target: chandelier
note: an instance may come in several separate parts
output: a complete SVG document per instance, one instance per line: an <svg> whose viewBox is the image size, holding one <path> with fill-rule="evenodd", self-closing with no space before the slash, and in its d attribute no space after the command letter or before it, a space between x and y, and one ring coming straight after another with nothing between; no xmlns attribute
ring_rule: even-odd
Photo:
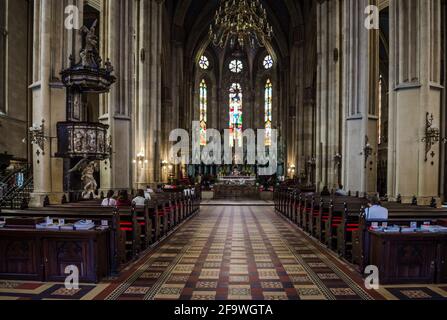
<svg viewBox="0 0 447 320"><path fill-rule="evenodd" d="M215 15L214 22L210 25L209 36L213 44L222 48L226 47L228 44L233 48L237 43L242 47L248 45L254 48L257 46L264 47L267 41L272 39L273 33L273 27L268 23L266 11L259 0L222 0L221 4Z"/></svg>

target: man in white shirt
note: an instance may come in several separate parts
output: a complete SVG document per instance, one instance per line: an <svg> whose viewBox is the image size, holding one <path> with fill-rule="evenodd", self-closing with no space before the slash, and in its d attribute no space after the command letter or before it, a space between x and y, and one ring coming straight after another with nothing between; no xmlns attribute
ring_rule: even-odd
<svg viewBox="0 0 447 320"><path fill-rule="evenodd" d="M381 204L378 198L374 197L370 202L368 205L369 207L365 210L366 216L366 220L369 221L384 221L388 220L389 214L387 209L381 206Z"/></svg>
<svg viewBox="0 0 447 320"><path fill-rule="evenodd" d="M348 196L348 194L344 189L343 185L339 185L339 186L335 193L336 196Z"/></svg>

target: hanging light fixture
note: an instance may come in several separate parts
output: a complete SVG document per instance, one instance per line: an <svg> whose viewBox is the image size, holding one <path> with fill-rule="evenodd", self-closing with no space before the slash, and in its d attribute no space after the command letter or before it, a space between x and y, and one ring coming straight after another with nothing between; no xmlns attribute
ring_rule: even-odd
<svg viewBox="0 0 447 320"><path fill-rule="evenodd" d="M264 47L267 41L272 39L273 35L273 28L268 22L266 11L259 0L222 0L219 8L215 15L214 22L210 26L209 35L210 39L214 45L223 48L229 45L233 48L237 43L242 47L249 45L250 47L254 48L257 46Z"/></svg>

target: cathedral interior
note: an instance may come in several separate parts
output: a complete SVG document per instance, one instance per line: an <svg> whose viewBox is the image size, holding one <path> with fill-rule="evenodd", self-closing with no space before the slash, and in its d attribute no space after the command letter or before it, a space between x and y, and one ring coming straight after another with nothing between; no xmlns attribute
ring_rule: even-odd
<svg viewBox="0 0 447 320"><path fill-rule="evenodd" d="M290 299L447 299L446 231L447 223L447 63L447 0L0 0L0 261L0 298L46 299L203 299ZM399 225L399 240L388 239L361 217L376 198L389 212L389 223ZM364 268L381 254L381 260L401 266L394 274L388 266L378 266L385 286L371 291L363 285ZM47 229L48 235L26 233L27 243L17 240L25 220L38 227L44 217L50 226L59 218L58 232ZM83 287L75 292L64 290L65 269L70 264L81 268ZM98 228L74 242L63 225L81 220ZM425 243L405 236L406 227L425 229L427 224L439 227ZM84 265L91 238L112 248L93 255L95 271ZM101 206L102 199L122 201L139 196L141 190L147 201L126 208ZM40 255L27 247L42 240L49 266L32 265ZM382 251L378 238L397 251ZM261 173L274 160L275 170L266 175ZM205 153L214 161L192 161ZM251 155L269 154L267 163ZM42 286L27 287L26 281L38 281ZM402 251L417 258L404 260ZM184 146L178 153L175 144Z"/></svg>

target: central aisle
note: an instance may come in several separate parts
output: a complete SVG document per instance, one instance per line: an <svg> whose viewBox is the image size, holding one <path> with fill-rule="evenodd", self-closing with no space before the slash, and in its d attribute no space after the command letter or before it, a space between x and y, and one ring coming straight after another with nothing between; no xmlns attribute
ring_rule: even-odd
<svg viewBox="0 0 447 320"><path fill-rule="evenodd" d="M240 206L203 207L200 214L184 226L153 253L135 266L125 272L123 276L105 289L97 298L104 299L167 299L200 300L253 299L257 300L274 299L372 299L370 293L360 287L361 280L359 275L350 270L299 230L275 214L272 207Z"/></svg>

